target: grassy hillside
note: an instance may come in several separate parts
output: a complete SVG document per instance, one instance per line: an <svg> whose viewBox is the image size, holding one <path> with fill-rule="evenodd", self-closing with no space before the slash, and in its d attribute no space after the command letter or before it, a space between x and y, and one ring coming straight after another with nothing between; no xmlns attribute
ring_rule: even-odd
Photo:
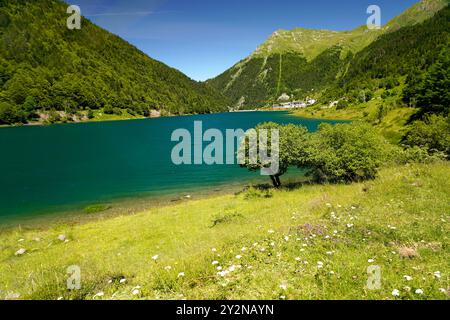
<svg viewBox="0 0 450 320"><path fill-rule="evenodd" d="M304 185L296 188L273 191L259 191L252 189L236 195L229 195L203 200L193 200L136 214L72 225L60 224L43 229L23 228L0 233L0 298L71 299L260 299L449 299L449 233L450 163L384 168L376 180L352 185ZM66 268L72 264L81 267L82 289L77 291L66 291ZM367 268L372 265L381 267L381 289L367 290ZM23 255L14 255L20 248L27 249ZM65 235L66 241L59 240L58 235ZM398 289L398 297L391 294Z"/></svg>
<svg viewBox="0 0 450 320"><path fill-rule="evenodd" d="M88 109L95 110L102 109L103 113L120 115L124 112L137 116L148 116L151 109L173 114L198 113L226 110L226 99L218 92L207 85L192 80L180 72L152 59L125 41L84 19L80 30L69 30L66 25L68 5L58 0L21 1L15 0L0 0L0 111L7 109L8 116L0 118L0 123L23 122L30 121L40 113L50 113L51 110L64 112L71 119L74 114L81 118L86 114Z"/></svg>
<svg viewBox="0 0 450 320"><path fill-rule="evenodd" d="M251 55L217 77L207 82L229 97L237 108L255 108L273 104L282 96L289 96L288 100L305 99L309 97L322 98L323 101L331 101L345 97L341 89L351 87L354 91L368 89L367 83L374 78L379 80L383 78L405 76L409 70L420 66L425 69L432 61L429 57L437 56L440 47L446 44L446 35L448 28L445 15L434 19L434 15L446 6L448 0L422 0L378 30L368 30L365 25L350 31L309 30L300 28L289 31L285 30L278 30ZM432 17L435 25L419 24ZM394 73L380 73L380 69L396 69ZM433 35L426 39L422 36L430 33ZM427 45L434 42L434 46Z"/></svg>

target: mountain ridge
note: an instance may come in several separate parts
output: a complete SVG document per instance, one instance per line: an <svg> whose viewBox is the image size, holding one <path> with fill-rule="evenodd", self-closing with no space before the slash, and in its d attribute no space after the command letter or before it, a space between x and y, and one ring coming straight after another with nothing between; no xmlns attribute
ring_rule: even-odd
<svg viewBox="0 0 450 320"><path fill-rule="evenodd" d="M385 34L390 33L402 28L418 24L432 17L441 9L448 5L448 0L422 0L411 7L398 16L392 19L379 30L368 30L366 26L360 26L350 31L316 30L298 28L291 30L277 30L251 54L221 74L207 82L219 90L233 102L235 108L247 108L260 107L276 101L281 95L305 99L312 90L321 90L324 84L317 76L321 74L328 79L337 78L346 72L348 65L348 60ZM306 78L310 82L297 79L293 74ZM322 58L326 56L332 56L336 61L332 61ZM320 70L315 73L311 68L313 64ZM286 73L290 76L283 82L283 77ZM320 65L317 61L321 61L327 65ZM337 58L336 51L339 51L339 62ZM287 68L281 67L285 63ZM281 93L280 88L285 90ZM262 94L257 94L257 90Z"/></svg>
<svg viewBox="0 0 450 320"><path fill-rule="evenodd" d="M21 0L0 0L0 123L15 123L33 121L41 114L53 113L57 119L61 113L68 115L67 120L84 117L93 111L121 116L149 116L152 110L168 114L202 113L222 111L226 110L227 99L215 89L204 83L194 81L179 71L150 57L126 41L83 18L81 30L69 30L66 25L68 5L58 0L41 0L32 2Z"/></svg>

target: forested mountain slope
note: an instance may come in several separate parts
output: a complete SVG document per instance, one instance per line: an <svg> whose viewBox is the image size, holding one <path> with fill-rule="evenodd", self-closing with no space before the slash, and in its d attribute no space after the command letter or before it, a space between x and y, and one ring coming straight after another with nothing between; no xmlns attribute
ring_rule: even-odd
<svg viewBox="0 0 450 320"><path fill-rule="evenodd" d="M0 0L0 118L0 122L7 123L22 122L29 120L39 112L58 110L71 114L81 110L102 108L107 113L126 111L135 114L146 115L153 109L175 114L208 112L226 110L226 99L216 90L203 83L194 81L178 71L152 59L127 42L84 19L80 30L69 30L66 25L68 5L58 0Z"/></svg>
<svg viewBox="0 0 450 320"><path fill-rule="evenodd" d="M352 31L339 32L324 30L310 30L298 28L290 31L280 30L276 32L251 55L217 77L208 81L212 85L229 97L237 108L249 108L265 106L280 100L279 98L289 96L288 100L303 99L310 97L317 97L330 86L334 88L343 78L346 83L355 72L347 70L355 62L358 66L366 54L374 48L380 48L387 43L381 38L400 31L404 28L412 28L429 19L446 6L448 0L423 0L413 6L378 30L368 30L366 26L362 26ZM403 45L400 55L409 50L409 43L402 41L394 46ZM437 33L437 28L444 32L446 26L445 21L440 21L441 25L433 27ZM428 55L435 55L437 48L427 47ZM423 37L418 34L416 39L409 39L418 45ZM410 59L406 62L414 66L415 62ZM437 39L437 45L442 44L442 39ZM362 52L364 53L355 60L355 56ZM359 69L356 65L352 70ZM373 59L369 65L373 65ZM374 47L370 46L375 43Z"/></svg>

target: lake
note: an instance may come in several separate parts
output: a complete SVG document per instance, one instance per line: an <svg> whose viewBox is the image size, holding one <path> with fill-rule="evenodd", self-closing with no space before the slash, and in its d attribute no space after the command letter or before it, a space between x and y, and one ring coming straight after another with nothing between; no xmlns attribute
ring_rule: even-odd
<svg viewBox="0 0 450 320"><path fill-rule="evenodd" d="M331 122L296 117L286 112L245 112L159 118L151 119L54 125L50 126L31 126L0 128L0 163L1 173L0 196L0 222L23 217L36 216L51 212L79 209L91 204L114 201L122 198L150 196L178 195L204 188L212 188L234 183L244 183L254 181L269 181L268 177L261 177L259 172L250 172L236 165L174 165L171 160L171 150L178 142L171 142L171 134L175 129L184 128L193 131L194 121L203 121L203 129L216 128L225 133L225 129L249 129L259 123L268 121L306 125L310 131L314 131L321 122Z"/></svg>

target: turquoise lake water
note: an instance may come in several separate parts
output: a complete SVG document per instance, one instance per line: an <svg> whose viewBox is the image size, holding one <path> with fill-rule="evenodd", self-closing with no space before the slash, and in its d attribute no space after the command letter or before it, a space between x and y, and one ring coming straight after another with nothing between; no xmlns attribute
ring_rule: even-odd
<svg viewBox="0 0 450 320"><path fill-rule="evenodd" d="M79 208L88 205L123 198L137 196L152 196L178 194L198 188L211 188L229 183L244 182L262 178L257 171L253 173L241 168L237 165L173 165L171 159L171 150L177 143L171 141L171 135L174 129L183 128L193 131L194 121L203 121L203 129L216 128L225 133L225 129L249 129L262 122L269 121L284 123L302 124L312 131L316 130L319 124L326 121L297 118L286 112L242 112L192 116L108 122L0 128L0 164L1 172L0 195L0 221L9 219Z"/></svg>

